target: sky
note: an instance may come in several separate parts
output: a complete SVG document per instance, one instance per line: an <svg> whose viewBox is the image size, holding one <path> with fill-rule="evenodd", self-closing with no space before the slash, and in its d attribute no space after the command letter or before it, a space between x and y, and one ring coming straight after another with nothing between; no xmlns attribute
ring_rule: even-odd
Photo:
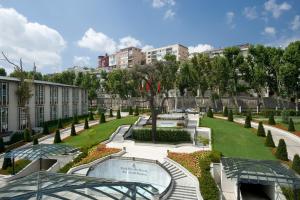
<svg viewBox="0 0 300 200"><path fill-rule="evenodd" d="M38 71L44 73L51 73L58 72L73 66L82 66L97 67L97 56L112 53L121 48L132 46L140 47L144 50L161 46L178 43L188 47L190 52L200 52L211 49L247 43L268 45L272 46L285 47L291 42L300 39L300 0L179 0L50 0L0 0L0 51L5 53L12 61L18 62L21 57L26 70L32 70L35 62ZM12 67L2 60L2 54L0 60L0 67L4 67L7 72L14 71Z"/></svg>

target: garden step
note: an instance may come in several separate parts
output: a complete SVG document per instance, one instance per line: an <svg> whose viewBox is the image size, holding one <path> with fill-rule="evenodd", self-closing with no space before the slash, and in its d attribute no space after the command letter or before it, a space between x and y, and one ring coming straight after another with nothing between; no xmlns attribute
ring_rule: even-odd
<svg viewBox="0 0 300 200"><path fill-rule="evenodd" d="M196 194L184 193L173 193L172 192L171 197L182 197L184 199L197 199L197 195Z"/></svg>
<svg viewBox="0 0 300 200"><path fill-rule="evenodd" d="M188 177L184 174L180 174L182 175L174 176L173 175L173 179L177 180L183 178Z"/></svg>
<svg viewBox="0 0 300 200"><path fill-rule="evenodd" d="M192 188L187 189L175 187L175 191L178 192L176 191L180 192L179 191L183 192L188 191L192 192L196 192L196 189L192 187Z"/></svg>

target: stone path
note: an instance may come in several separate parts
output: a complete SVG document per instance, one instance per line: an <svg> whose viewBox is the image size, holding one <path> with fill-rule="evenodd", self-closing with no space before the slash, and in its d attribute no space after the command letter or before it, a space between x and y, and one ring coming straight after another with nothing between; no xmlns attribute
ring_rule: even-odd
<svg viewBox="0 0 300 200"><path fill-rule="evenodd" d="M295 154L299 154L300 156L300 137L297 136L289 132L272 126L266 125L264 123L264 128L266 132L266 134L269 129L271 131L275 145L277 146L280 139L284 139L287 146L288 155L289 159L291 159L292 160ZM235 118L234 121L241 124L244 124L244 119L240 118ZM251 122L251 125L252 127L257 129L258 127L258 123L256 122ZM216 116L216 118L226 119L228 118Z"/></svg>

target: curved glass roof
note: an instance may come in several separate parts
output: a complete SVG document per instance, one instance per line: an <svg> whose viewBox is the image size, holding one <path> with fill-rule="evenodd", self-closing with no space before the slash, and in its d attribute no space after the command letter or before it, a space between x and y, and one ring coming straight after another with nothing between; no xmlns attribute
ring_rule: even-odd
<svg viewBox="0 0 300 200"><path fill-rule="evenodd" d="M103 179L74 175L70 175L41 171L32 174L28 176L9 183L9 184L1 188L0 189L0 199L12 199L16 200L31 199L80 199L116 199L114 200L123 199L153 199L154 196L158 194L158 190L154 187L148 184L133 182L119 182L121 181L114 182Z"/></svg>
<svg viewBox="0 0 300 200"><path fill-rule="evenodd" d="M38 158L47 158L48 156L57 155L61 155L65 154L72 153L79 150L75 148L67 145L61 144L36 144L38 145L34 145L26 147L16 149L9 151L4 154L4 158L17 158L22 159L34 160Z"/></svg>
<svg viewBox="0 0 300 200"><path fill-rule="evenodd" d="M222 158L222 164L226 174L227 178L237 178L239 182L246 183L260 184L264 185L268 185L275 182L282 186L290 185L294 188L300 188L300 178L294 171L289 169L283 165L279 161L265 160L255 160L236 158L228 158L224 157L226 158Z"/></svg>

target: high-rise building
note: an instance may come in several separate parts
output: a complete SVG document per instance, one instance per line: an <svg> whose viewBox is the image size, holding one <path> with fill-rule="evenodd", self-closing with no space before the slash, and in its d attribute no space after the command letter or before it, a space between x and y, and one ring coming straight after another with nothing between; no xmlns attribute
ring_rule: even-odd
<svg viewBox="0 0 300 200"><path fill-rule="evenodd" d="M149 64L155 61L158 61L163 60L165 55L167 54L171 54L176 56L176 60L178 61L187 59L189 56L188 48L184 46L179 44L174 44L176 45L171 45L153 49L148 50L145 52L146 56L146 64Z"/></svg>
<svg viewBox="0 0 300 200"><path fill-rule="evenodd" d="M130 47L122 49L116 53L117 68L118 67L124 69L124 68L128 68L133 67L133 66L138 64L142 64L144 60L144 54L140 48L133 47Z"/></svg>

